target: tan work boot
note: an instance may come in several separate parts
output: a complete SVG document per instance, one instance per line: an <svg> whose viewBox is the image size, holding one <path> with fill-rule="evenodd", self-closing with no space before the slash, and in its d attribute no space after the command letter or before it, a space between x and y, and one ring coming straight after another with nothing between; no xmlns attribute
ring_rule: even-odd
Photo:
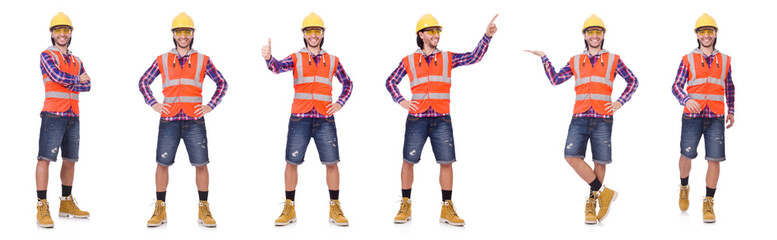
<svg viewBox="0 0 777 240"><path fill-rule="evenodd" d="M213 218L209 209L209 205L207 201L199 201L199 206L198 223L199 223L207 227L216 227L216 222L214 218Z"/></svg>
<svg viewBox="0 0 777 240"><path fill-rule="evenodd" d="M344 215L341 209L339 200L330 200L330 204L329 221L339 226L348 226L349 224L348 220L347 219Z"/></svg>
<svg viewBox="0 0 777 240"><path fill-rule="evenodd" d="M679 203L679 208L682 210L680 211L685 211L688 209L689 205L689 186L687 185L685 186L680 186Z"/></svg>
<svg viewBox="0 0 777 240"><path fill-rule="evenodd" d="M67 217L71 216L75 218L88 218L90 215L88 211L80 210L75 199L71 195L66 197L60 197L61 203L60 201L59 217Z"/></svg>
<svg viewBox="0 0 777 240"><path fill-rule="evenodd" d="M41 227L48 228L52 228L54 225L53 221L50 215L49 209L49 205L46 199L39 199L37 203L37 224Z"/></svg>
<svg viewBox="0 0 777 240"><path fill-rule="evenodd" d="M287 225L296 221L296 216L295 207L294 209L295 202L291 200L287 199L286 200L284 206L284 208L281 214L275 221L275 226L283 226Z"/></svg>
<svg viewBox="0 0 777 240"><path fill-rule="evenodd" d="M596 205L597 201L595 197L595 192L591 193L594 194L594 198L590 198L590 197L586 200L585 211L585 224L597 224L598 220L596 213Z"/></svg>
<svg viewBox="0 0 777 240"><path fill-rule="evenodd" d="M598 191L597 200L599 204L599 210L597 215L597 219L601 222L602 220L606 218L609 212L609 209L612 203L617 197L617 192L613 190L603 186L602 190Z"/></svg>
<svg viewBox="0 0 777 240"><path fill-rule="evenodd" d="M155 205L155 209L153 214L151 218L148 220L147 225L149 227L156 227L166 223L167 222L166 215L166 203L160 200L157 200Z"/></svg>
<svg viewBox="0 0 777 240"><path fill-rule="evenodd" d="M713 207L714 203L713 202L713 197L706 197L703 201L703 222L708 223L712 223L716 222L716 219Z"/></svg>
<svg viewBox="0 0 777 240"><path fill-rule="evenodd" d="M458 217L455 209L451 200L445 200L442 204L442 206L440 220L441 223L445 223L456 226L464 226L465 223L464 220Z"/></svg>
<svg viewBox="0 0 777 240"><path fill-rule="evenodd" d="M395 217L394 222L395 223L405 223L411 220L411 201L408 197L403 197L401 201L401 205L399 211Z"/></svg>

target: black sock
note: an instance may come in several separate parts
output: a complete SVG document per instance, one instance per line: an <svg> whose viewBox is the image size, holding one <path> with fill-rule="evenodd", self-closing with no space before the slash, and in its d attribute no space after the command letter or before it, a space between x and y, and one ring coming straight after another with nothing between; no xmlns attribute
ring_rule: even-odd
<svg viewBox="0 0 777 240"><path fill-rule="evenodd" d="M163 202L165 202L166 195L166 191L162 191L164 192L156 192L157 201L158 200L159 200Z"/></svg>
<svg viewBox="0 0 777 240"><path fill-rule="evenodd" d="M681 180L681 184L682 186L686 186L688 185L689 177L687 177L679 179Z"/></svg>
<svg viewBox="0 0 777 240"><path fill-rule="evenodd" d="M712 188L706 187L706 196L709 197L714 197L716 189L717 188Z"/></svg>
<svg viewBox="0 0 777 240"><path fill-rule="evenodd" d="M47 197L47 190L37 190L37 195L38 199L46 199Z"/></svg>
<svg viewBox="0 0 777 240"><path fill-rule="evenodd" d="M201 201L207 201L208 197L208 191L198 191L199 199Z"/></svg>
<svg viewBox="0 0 777 240"><path fill-rule="evenodd" d="M339 190L329 190L330 200L338 200L339 198Z"/></svg>
<svg viewBox="0 0 777 240"><path fill-rule="evenodd" d="M293 201L296 201L294 200L295 198L295 192L294 190L292 191L285 191L286 199Z"/></svg>
<svg viewBox="0 0 777 240"><path fill-rule="evenodd" d="M602 185L601 181L597 178L596 178L590 183L589 183L591 191L599 191Z"/></svg>
<svg viewBox="0 0 777 240"><path fill-rule="evenodd" d="M407 197L405 198L410 198L411 194L411 189L401 189L402 193L402 196L403 198Z"/></svg>
<svg viewBox="0 0 777 240"><path fill-rule="evenodd" d="M70 196L72 193L72 186L70 186L62 185L62 196L65 197Z"/></svg>
<svg viewBox="0 0 777 240"><path fill-rule="evenodd" d="M452 196L452 190L442 190L442 199L443 201L450 200L451 200Z"/></svg>
<svg viewBox="0 0 777 240"><path fill-rule="evenodd" d="M599 191L602 185L602 184L598 178L595 178L590 184L589 182L590 187L590 191L589 198L593 198L595 197L594 194L595 191Z"/></svg>

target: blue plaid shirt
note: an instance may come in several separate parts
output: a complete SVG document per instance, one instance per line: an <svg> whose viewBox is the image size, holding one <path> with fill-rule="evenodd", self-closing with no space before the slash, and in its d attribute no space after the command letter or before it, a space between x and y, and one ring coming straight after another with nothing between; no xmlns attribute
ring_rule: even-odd
<svg viewBox="0 0 777 240"><path fill-rule="evenodd" d="M60 71L58 67L54 56L45 51L40 54L40 68L43 75L49 77L54 82L74 92L88 92L91 88L91 82L89 81L82 83L80 80L80 75L86 72L82 62L78 75L73 75ZM79 117L71 108L67 111L63 112L46 112L63 117ZM72 52L68 50L68 53L62 53L66 64L71 64L71 58ZM60 52L58 48L51 46L46 50L50 50ZM76 58L73 55L72 58Z"/></svg>

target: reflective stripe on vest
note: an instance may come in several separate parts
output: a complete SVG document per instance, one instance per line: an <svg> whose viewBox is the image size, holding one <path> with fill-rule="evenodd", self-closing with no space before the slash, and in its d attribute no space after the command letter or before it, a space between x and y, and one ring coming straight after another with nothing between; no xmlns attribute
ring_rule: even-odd
<svg viewBox="0 0 777 240"><path fill-rule="evenodd" d="M176 79L170 79L169 75L169 71L168 60L171 54L169 53L165 53L162 61L164 74L165 74L165 80L163 84L163 88L179 85L188 85L195 86L201 89L203 84L199 81L194 79L188 79L184 78ZM203 64L204 58L204 54L197 54L198 58L197 59L197 66L194 77L199 77L202 71ZM177 57L178 56L172 56Z"/></svg>
<svg viewBox="0 0 777 240"><path fill-rule="evenodd" d="M450 76L448 74L448 55L444 52L442 52L442 72L443 76L429 76L421 78L417 77L418 76L416 72L415 65L414 55L415 53L408 55L408 64L410 67L410 73L413 77L413 79L410 83L411 88L421 84L431 81L448 83L452 83ZM419 59L419 63L424 59Z"/></svg>
<svg viewBox="0 0 777 240"><path fill-rule="evenodd" d="M596 94L578 94L580 95L576 95L576 101L585 100L590 100L588 99L605 101L611 102L611 97L610 95Z"/></svg>
<svg viewBox="0 0 777 240"><path fill-rule="evenodd" d="M330 95L315 94L307 93L295 93L294 96L295 99L308 100L313 100L326 101L331 102L332 100L332 96Z"/></svg>
<svg viewBox="0 0 777 240"><path fill-rule="evenodd" d="M79 95L77 93L73 93L59 92L50 91L45 93L45 98L55 98L68 99L77 100L79 99Z"/></svg>
<svg viewBox="0 0 777 240"><path fill-rule="evenodd" d="M301 52L296 52L297 64L296 63L297 75L294 81L294 85L300 84L317 82L329 85L331 88L332 84L332 78L334 73L335 67L335 62L336 60L334 55L329 54L330 61L330 65L329 78L321 77L304 77L303 64ZM326 60L323 60L322 56L323 65L324 63L326 67Z"/></svg>
<svg viewBox="0 0 777 240"><path fill-rule="evenodd" d="M688 81L687 86L689 87L698 85L706 83L711 83L719 85L725 88L725 82L724 82L727 77L727 68L728 70L727 61L727 55L721 53L722 57L723 66L721 69L721 78L712 78L714 77L700 78L700 79L696 77L695 60L692 52L687 55L691 75ZM701 61L705 61L702 56Z"/></svg>
<svg viewBox="0 0 777 240"><path fill-rule="evenodd" d="M435 99L450 99L450 94L448 93L431 93L425 94L427 93L424 93L420 94L413 94L412 96L412 100L416 100Z"/></svg>
<svg viewBox="0 0 777 240"><path fill-rule="evenodd" d="M186 103L201 103L202 101L202 97L180 96L182 97L165 97L164 99L164 103L179 103L177 102Z"/></svg>
<svg viewBox="0 0 777 240"><path fill-rule="evenodd" d="M724 99L726 98L722 95L703 94L699 94L691 93L692 94L688 94L691 99L700 100L722 101L726 100Z"/></svg>
<svg viewBox="0 0 777 240"><path fill-rule="evenodd" d="M609 87L613 87L613 82L610 80L614 64L613 63L616 54L608 54L608 66L604 78L596 76L581 77L580 70L581 65L580 63L581 55L575 55L574 60L575 66L574 71L576 75L576 82L575 86L577 86L592 82L602 83L608 85Z"/></svg>

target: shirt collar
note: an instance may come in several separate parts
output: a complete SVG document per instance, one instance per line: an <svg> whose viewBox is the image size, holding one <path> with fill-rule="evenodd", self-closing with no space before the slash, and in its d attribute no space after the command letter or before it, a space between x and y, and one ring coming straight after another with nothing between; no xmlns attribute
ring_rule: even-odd
<svg viewBox="0 0 777 240"><path fill-rule="evenodd" d="M426 57L434 55L440 52L443 52L437 48L435 48L433 52L429 55L424 54L424 52L420 48L416 50L415 53L417 53L421 54L421 55Z"/></svg>
<svg viewBox="0 0 777 240"><path fill-rule="evenodd" d="M716 49L713 49L713 51L711 55L707 55L703 53L700 49L701 48L696 48L691 52L694 53L701 54L702 56L707 57L713 56L718 54L720 52Z"/></svg>
<svg viewBox="0 0 777 240"><path fill-rule="evenodd" d="M301 49L300 52L308 53L312 55L312 53L306 48L308 47L305 47ZM321 49L321 51L319 53L319 54L313 56L319 56L324 54L327 53L325 50Z"/></svg>
<svg viewBox="0 0 777 240"><path fill-rule="evenodd" d="M46 50L54 51L62 53L61 52L58 47L56 47L52 45L53 46L48 47ZM72 53L68 48L67 53L63 54L66 55L71 55Z"/></svg>
<svg viewBox="0 0 777 240"><path fill-rule="evenodd" d="M185 57L183 56L179 56L177 51L176 48L172 48L169 53L174 54L179 57ZM192 54L197 53L197 51L192 48L190 48L189 52L186 52L188 53L184 56L188 56Z"/></svg>
<svg viewBox="0 0 777 240"><path fill-rule="evenodd" d="M597 56L599 56L605 53L609 53L608 52L606 49L602 49L600 52L595 55L591 55L588 51L587 49L585 50L584 50L582 54L586 55L590 57Z"/></svg>

